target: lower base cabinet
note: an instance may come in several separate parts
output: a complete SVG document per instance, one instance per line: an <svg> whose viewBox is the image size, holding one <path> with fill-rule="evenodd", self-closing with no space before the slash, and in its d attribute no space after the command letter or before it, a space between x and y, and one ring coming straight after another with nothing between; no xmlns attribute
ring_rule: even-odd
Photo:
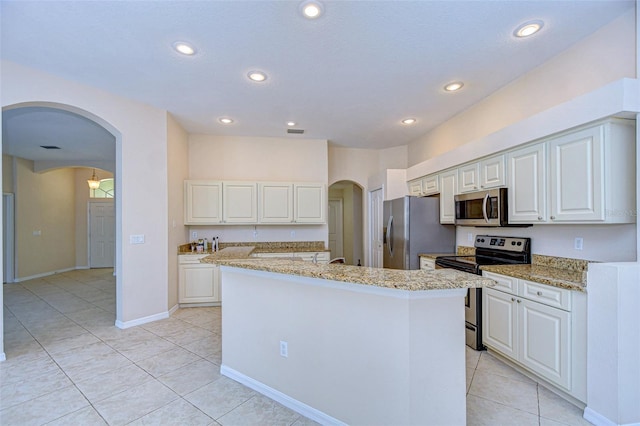
<svg viewBox="0 0 640 426"><path fill-rule="evenodd" d="M206 255L201 256L197 255L181 255L179 258L179 290L178 301L180 304L201 303L218 303L221 301L220 287L220 267L212 264L200 263L200 259Z"/></svg>
<svg viewBox="0 0 640 426"><path fill-rule="evenodd" d="M484 272L483 275L499 282L495 287L483 289L483 344L556 387L581 403L586 403L586 294L495 274Z"/></svg>

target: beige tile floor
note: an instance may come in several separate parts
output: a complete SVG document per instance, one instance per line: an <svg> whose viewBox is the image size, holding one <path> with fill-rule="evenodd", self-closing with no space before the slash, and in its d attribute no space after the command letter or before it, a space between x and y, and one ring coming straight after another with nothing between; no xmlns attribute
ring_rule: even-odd
<svg viewBox="0 0 640 426"><path fill-rule="evenodd" d="M0 363L0 425L218 425L310 425L315 423L277 403L219 374L221 354L221 308L179 309L168 319L124 330L115 327L115 284L111 269L75 271L19 283L4 285L4 341L7 361ZM586 424L579 410L485 352L476 352L467 348L467 424L472 425L568 425Z"/></svg>

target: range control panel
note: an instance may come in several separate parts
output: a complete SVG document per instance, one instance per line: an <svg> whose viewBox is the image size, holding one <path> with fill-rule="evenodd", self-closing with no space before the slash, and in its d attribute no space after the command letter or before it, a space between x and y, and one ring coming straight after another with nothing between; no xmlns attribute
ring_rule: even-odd
<svg viewBox="0 0 640 426"><path fill-rule="evenodd" d="M504 237L484 235L478 235L476 237L474 246L477 248L494 249L517 252L524 252L529 250L530 238L510 237Z"/></svg>

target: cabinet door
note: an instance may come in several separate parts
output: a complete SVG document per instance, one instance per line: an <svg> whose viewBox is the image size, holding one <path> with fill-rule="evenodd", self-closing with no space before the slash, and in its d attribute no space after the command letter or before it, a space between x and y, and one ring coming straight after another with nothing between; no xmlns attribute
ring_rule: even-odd
<svg viewBox="0 0 640 426"><path fill-rule="evenodd" d="M509 223L540 223L547 220L546 211L546 189L545 144L541 143L518 150L509 153L507 158L508 166L507 174L509 183L508 188Z"/></svg>
<svg viewBox="0 0 640 426"><path fill-rule="evenodd" d="M327 207L325 185L321 184L294 184L294 222L299 223L305 223L322 224L326 223L326 211Z"/></svg>
<svg viewBox="0 0 640 426"><path fill-rule="evenodd" d="M214 224L222 222L222 183L217 181L185 181L184 190L185 190L184 211L184 218L185 224Z"/></svg>
<svg viewBox="0 0 640 426"><path fill-rule="evenodd" d="M518 297L520 340L520 359L521 363L548 380L570 390L570 373L569 369L570 343L570 313L565 311L547 306Z"/></svg>
<svg viewBox="0 0 640 426"><path fill-rule="evenodd" d="M259 183L259 206L258 210L260 223L289 223L293 222L293 188L292 184L284 183Z"/></svg>
<svg viewBox="0 0 640 426"><path fill-rule="evenodd" d="M440 223L445 224L455 224L455 198L457 187L457 170L453 170L451 171L440 174Z"/></svg>
<svg viewBox="0 0 640 426"><path fill-rule="evenodd" d="M256 183L248 182L223 182L223 219L224 223L257 223L257 194Z"/></svg>
<svg viewBox="0 0 640 426"><path fill-rule="evenodd" d="M219 281L219 267L211 264L188 264L179 266L179 303L199 303L220 302Z"/></svg>
<svg viewBox="0 0 640 426"><path fill-rule="evenodd" d="M548 142L550 151L550 220L555 222L568 221L601 221L605 220L604 203L604 164L602 126L595 127L554 139Z"/></svg>
<svg viewBox="0 0 640 426"><path fill-rule="evenodd" d="M423 195L422 181L423 180L420 179L409 182L408 187L409 185L409 195L415 196L419 196Z"/></svg>
<svg viewBox="0 0 640 426"><path fill-rule="evenodd" d="M436 194L440 192L439 180L439 176L437 174L435 175L428 176L422 179L422 189L423 195L429 195Z"/></svg>
<svg viewBox="0 0 640 426"><path fill-rule="evenodd" d="M515 360L518 359L517 325L516 302L516 297L490 288L485 288L482 293L483 295L483 323L482 336L484 344L496 349L503 354Z"/></svg>
<svg viewBox="0 0 640 426"><path fill-rule="evenodd" d="M500 155L486 159L480 162L480 187L483 189L498 187L506 185L505 172L505 155Z"/></svg>
<svg viewBox="0 0 640 426"><path fill-rule="evenodd" d="M480 167L479 163L474 163L465 165L458 168L458 193L462 193L469 192L478 191L480 187L479 178L480 180Z"/></svg>

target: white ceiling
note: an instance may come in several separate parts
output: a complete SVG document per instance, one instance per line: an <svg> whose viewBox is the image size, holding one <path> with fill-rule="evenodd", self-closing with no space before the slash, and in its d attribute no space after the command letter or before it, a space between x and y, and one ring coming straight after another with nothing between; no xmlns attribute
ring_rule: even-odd
<svg viewBox="0 0 640 426"><path fill-rule="evenodd" d="M189 133L327 139L334 145L361 148L384 148L407 144L600 28L636 5L634 0L432 1L324 1L325 14L315 20L307 20L298 12L299 1L262 1L1 1L1 57L170 111ZM3 143L6 151L22 152L20 146L71 143L81 148L87 141L105 136L100 130L70 119L69 114L34 109L25 114L3 113ZM533 19L545 21L543 31L529 39L517 39L512 33L519 24ZM179 55L171 47L177 40L191 42L198 51L192 58ZM254 68L269 74L265 83L253 83L245 77ZM442 86L453 80L462 80L466 86L457 93L445 93ZM305 135L286 135L286 121L293 120ZM413 126L401 126L400 119L413 116L419 121ZM235 119L235 124L224 126L216 120L223 115ZM31 148L23 152L35 157L44 153ZM65 126L80 126L70 132Z"/></svg>

